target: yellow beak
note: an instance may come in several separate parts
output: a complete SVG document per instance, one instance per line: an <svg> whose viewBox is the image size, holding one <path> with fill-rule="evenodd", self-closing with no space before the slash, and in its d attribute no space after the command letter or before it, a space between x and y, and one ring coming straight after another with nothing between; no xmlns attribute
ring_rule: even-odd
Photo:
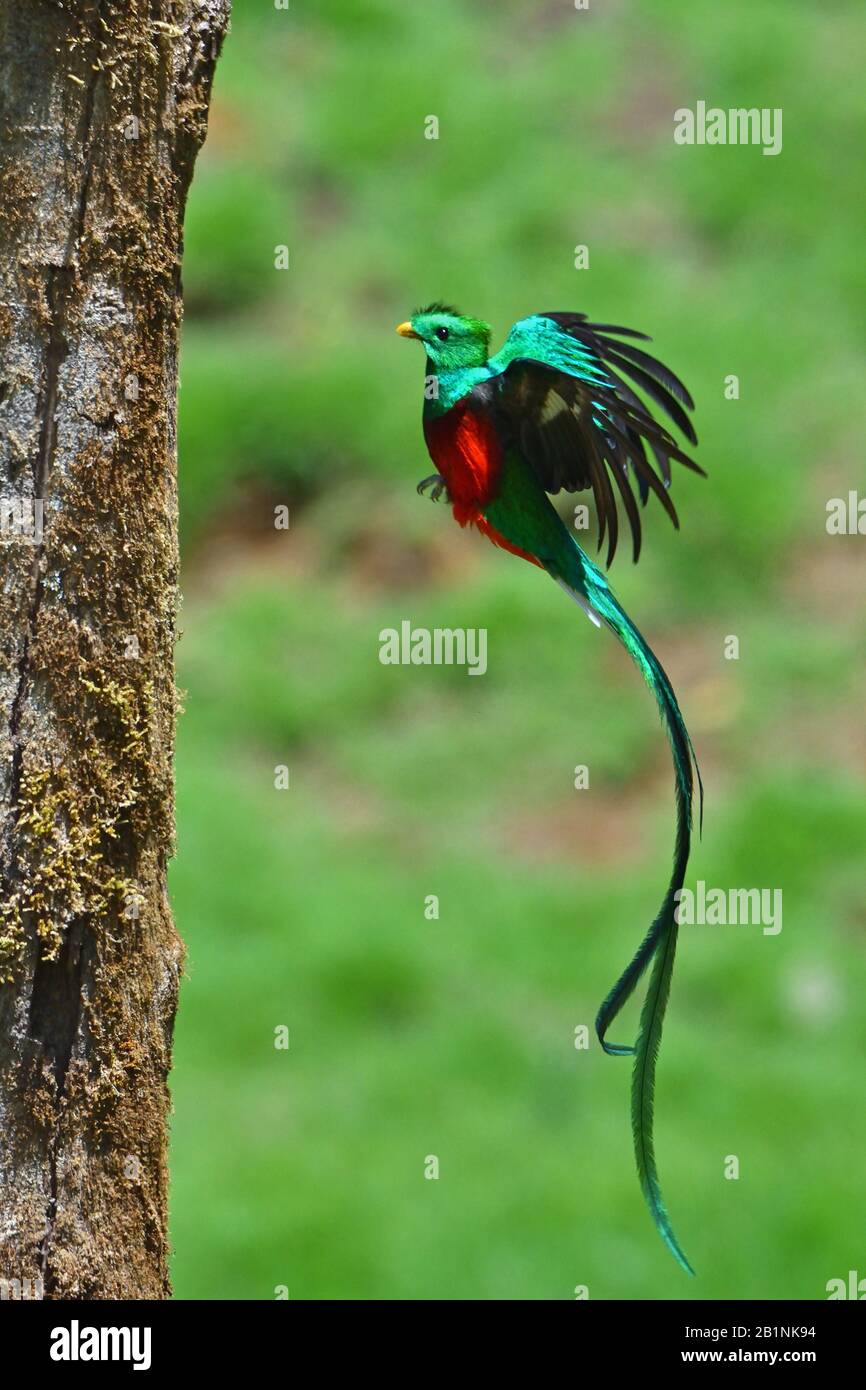
<svg viewBox="0 0 866 1390"><path fill-rule="evenodd" d="M419 338L419 336L413 329L409 320L397 325L396 330L397 334L406 338Z"/></svg>

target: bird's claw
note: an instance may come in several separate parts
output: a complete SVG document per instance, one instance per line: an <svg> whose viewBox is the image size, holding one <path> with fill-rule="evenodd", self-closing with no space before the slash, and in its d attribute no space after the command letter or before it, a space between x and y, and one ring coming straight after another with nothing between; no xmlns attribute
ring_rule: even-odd
<svg viewBox="0 0 866 1390"><path fill-rule="evenodd" d="M430 497L435 503L439 500L446 488L445 478L438 474L433 474L419 482L417 486L417 491L419 495L424 495L429 487L430 489Z"/></svg>

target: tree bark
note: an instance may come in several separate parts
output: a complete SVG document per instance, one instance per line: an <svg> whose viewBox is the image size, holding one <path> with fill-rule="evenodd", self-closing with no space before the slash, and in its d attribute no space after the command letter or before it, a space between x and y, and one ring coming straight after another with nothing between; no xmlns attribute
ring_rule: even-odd
<svg viewBox="0 0 866 1390"><path fill-rule="evenodd" d="M160 1299L168 1296L166 1169L169 1065L182 952L166 896L166 868L173 846L174 647L177 603L176 388L183 213L195 158L205 135L212 74L229 20L229 0L0 0L0 574L0 1297Z"/></svg>

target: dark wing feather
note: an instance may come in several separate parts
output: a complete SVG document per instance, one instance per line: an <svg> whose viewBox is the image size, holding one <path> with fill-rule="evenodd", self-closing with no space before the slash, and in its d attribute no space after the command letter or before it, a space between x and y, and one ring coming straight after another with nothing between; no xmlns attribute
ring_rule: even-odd
<svg viewBox="0 0 866 1390"><path fill-rule="evenodd" d="M599 337L598 341L602 346L602 357L606 358L612 348L638 366L642 368L664 385L689 409L694 409L694 402L686 387L678 377L655 358L630 343L612 343L604 337ZM634 374L627 365L625 371L634 378Z"/></svg>
<svg viewBox="0 0 866 1390"><path fill-rule="evenodd" d="M495 379L497 411L508 432L548 492L592 490L598 517L599 550L608 536L607 565L613 560L618 538L617 499L611 484L611 473L630 526L635 561L641 549L640 515L630 486L633 474L643 503L653 491L676 527L680 523L667 491L672 459L703 475L703 470L679 448L674 438L652 414L631 383L664 412L692 445L698 442L685 408L693 409L692 397L678 377L650 354L617 336L651 341L643 334L620 326L590 323L584 314L552 312L538 317L553 320L562 332L577 340L596 366L595 381L570 373L528 354L516 356Z"/></svg>
<svg viewBox="0 0 866 1390"><path fill-rule="evenodd" d="M668 390L641 367L627 362L616 352L608 350L605 359L607 365L616 367L627 375L658 405L665 411L677 427L692 444L697 444L697 438L691 421L678 401ZM634 402L634 394L626 383L615 377L626 398Z"/></svg>
<svg viewBox="0 0 866 1390"><path fill-rule="evenodd" d="M611 342L606 335L622 336L652 341L649 336L623 327L590 323L584 314L553 312L540 315L554 321L564 330L595 352L602 360L606 360L608 352L613 349L629 359L665 385L689 410L694 408L692 397L680 379L657 359L631 343Z"/></svg>

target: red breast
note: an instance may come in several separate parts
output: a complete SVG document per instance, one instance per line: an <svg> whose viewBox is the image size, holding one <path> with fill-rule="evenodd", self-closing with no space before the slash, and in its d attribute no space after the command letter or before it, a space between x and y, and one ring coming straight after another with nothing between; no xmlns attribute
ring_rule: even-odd
<svg viewBox="0 0 866 1390"><path fill-rule="evenodd" d="M438 470L445 480L450 497L455 520L462 526L473 524L496 545L536 565L541 563L536 557L508 541L484 517L483 510L496 496L502 464L502 450L493 425L483 412L477 411L467 402L463 400L442 415L424 420L424 432L428 450Z"/></svg>
<svg viewBox="0 0 866 1390"><path fill-rule="evenodd" d="M476 518L478 513L495 498L502 462L502 452L494 427L484 413L476 410L464 400L440 416L424 419L424 432L428 450L438 470L445 480L454 508L455 518L463 525Z"/></svg>

